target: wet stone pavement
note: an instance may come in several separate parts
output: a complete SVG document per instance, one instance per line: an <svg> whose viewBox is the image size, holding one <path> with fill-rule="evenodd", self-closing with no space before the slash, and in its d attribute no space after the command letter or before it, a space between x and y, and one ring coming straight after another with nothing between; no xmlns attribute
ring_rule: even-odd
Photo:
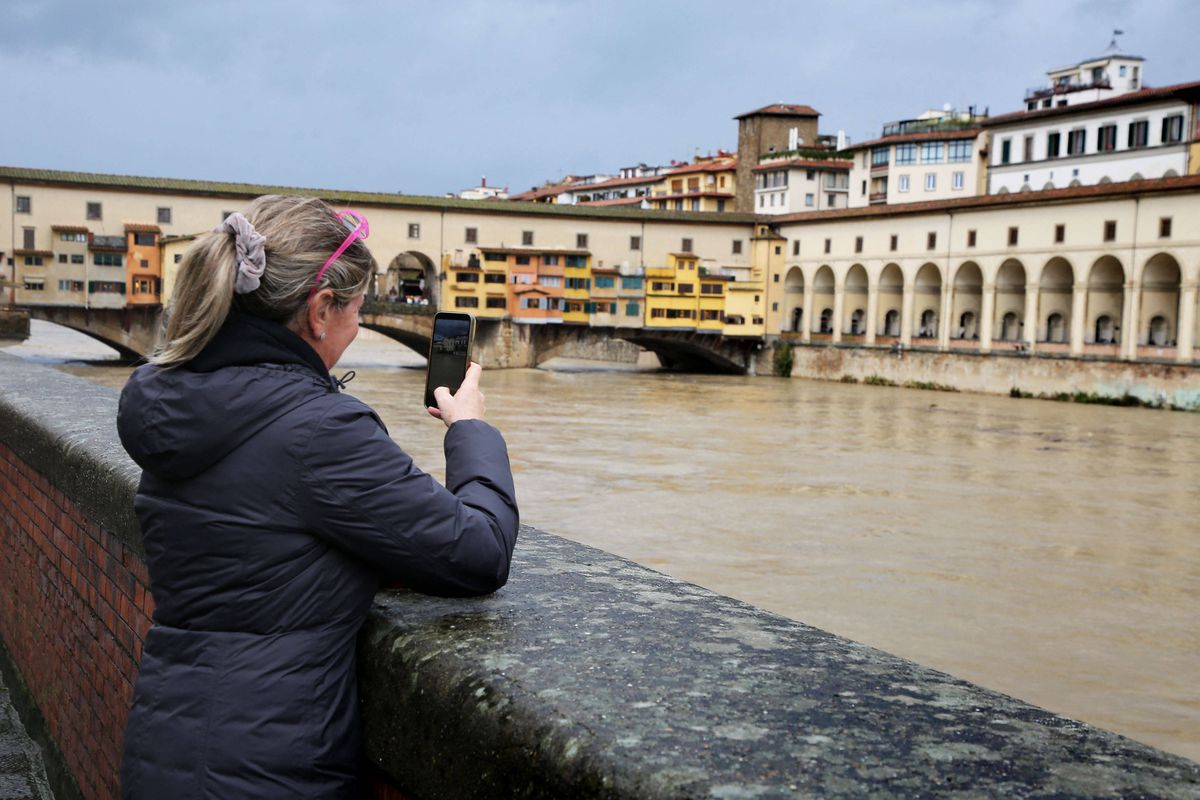
<svg viewBox="0 0 1200 800"><path fill-rule="evenodd" d="M49 789L40 751L27 735L12 704L8 689L0 675L0 800L53 800L53 796Z"/></svg>

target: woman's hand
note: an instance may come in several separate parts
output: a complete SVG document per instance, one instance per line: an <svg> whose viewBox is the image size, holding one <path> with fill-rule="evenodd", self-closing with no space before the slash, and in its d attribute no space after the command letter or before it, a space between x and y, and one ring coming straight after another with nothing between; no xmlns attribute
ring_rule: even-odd
<svg viewBox="0 0 1200 800"><path fill-rule="evenodd" d="M467 419L483 419L485 414L485 398L478 386L482 370L481 365L472 361L466 372L464 379L457 392L453 394L445 386L435 388L434 395L438 405L427 409L430 415L443 421L448 427L457 421Z"/></svg>

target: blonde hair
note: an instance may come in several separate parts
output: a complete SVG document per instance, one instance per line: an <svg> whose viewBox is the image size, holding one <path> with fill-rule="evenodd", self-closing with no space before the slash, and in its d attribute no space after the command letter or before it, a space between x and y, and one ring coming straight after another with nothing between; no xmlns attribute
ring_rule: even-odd
<svg viewBox="0 0 1200 800"><path fill-rule="evenodd" d="M306 308L317 272L350 232L328 205L316 198L269 195L256 198L242 213L265 239L266 268L256 291L233 295L238 270L234 234L221 231L204 234L184 253L173 295L165 314L165 328L161 342L148 361L164 368L173 368L193 359L213 340L234 305L241 311L287 325L296 323ZM342 307L367 289L376 271L376 262L361 239L355 241L325 272L318 287L332 289L334 306Z"/></svg>

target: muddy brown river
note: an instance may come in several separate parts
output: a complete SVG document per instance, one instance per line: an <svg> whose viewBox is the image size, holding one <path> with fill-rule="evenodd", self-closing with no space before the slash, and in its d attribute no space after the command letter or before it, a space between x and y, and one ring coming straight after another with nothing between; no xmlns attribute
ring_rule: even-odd
<svg viewBox="0 0 1200 800"><path fill-rule="evenodd" d="M1200 752L1200 415L768 378L714 377L631 371L513 370L484 373L489 415L508 440L524 522L620 555L780 614L838 633L1193 759ZM442 474L441 426L420 409L423 359L373 334L365 334L342 361L358 373L349 389L377 409L397 441L431 472ZM119 388L129 368L61 363L67 358L94 358L90 343L52 326L36 324L31 342L8 350Z"/></svg>

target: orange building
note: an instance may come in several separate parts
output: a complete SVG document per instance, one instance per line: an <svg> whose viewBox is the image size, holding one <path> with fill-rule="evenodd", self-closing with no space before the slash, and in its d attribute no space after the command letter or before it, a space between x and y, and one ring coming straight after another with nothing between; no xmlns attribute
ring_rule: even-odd
<svg viewBox="0 0 1200 800"><path fill-rule="evenodd" d="M161 283L161 253L158 240L162 230L156 225L128 223L125 228L126 274L126 300L129 306L146 305L156 305L160 303Z"/></svg>
<svg viewBox="0 0 1200 800"><path fill-rule="evenodd" d="M665 174L661 182L654 187L649 200L651 208L663 210L718 212L733 211L736 187L737 156L719 151L716 156L698 157L694 163L682 166Z"/></svg>

